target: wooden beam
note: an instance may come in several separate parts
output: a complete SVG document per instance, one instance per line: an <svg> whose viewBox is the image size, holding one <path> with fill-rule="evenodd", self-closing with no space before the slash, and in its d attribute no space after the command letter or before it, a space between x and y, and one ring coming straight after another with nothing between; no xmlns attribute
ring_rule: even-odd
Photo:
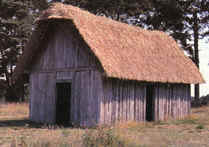
<svg viewBox="0 0 209 147"><path fill-rule="evenodd" d="M77 68L64 68L50 69L39 70L33 71L36 73L44 73L59 72L75 72L86 71L97 70L96 67L81 67Z"/></svg>

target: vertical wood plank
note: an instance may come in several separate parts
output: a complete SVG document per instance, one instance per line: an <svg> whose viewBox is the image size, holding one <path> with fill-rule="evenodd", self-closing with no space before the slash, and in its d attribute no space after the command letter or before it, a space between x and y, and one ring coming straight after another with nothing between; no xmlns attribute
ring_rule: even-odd
<svg viewBox="0 0 209 147"><path fill-rule="evenodd" d="M113 87L114 91L113 97L115 97L115 120L113 121L117 122L118 120L119 110L119 106L118 108L119 104L119 98L118 94L119 84L118 85L119 81L120 80L116 80L114 84L116 86Z"/></svg>
<svg viewBox="0 0 209 147"><path fill-rule="evenodd" d="M109 124L111 124L113 120L112 121L113 117L113 102L114 100L112 94L112 87L113 81L112 80L109 82L108 91L109 105L110 112L109 115Z"/></svg>
<svg viewBox="0 0 209 147"><path fill-rule="evenodd" d="M172 104L173 114L173 118L176 119L176 93L175 95L176 91L175 85L173 85L173 89L172 93L173 91L172 96L173 99Z"/></svg>
<svg viewBox="0 0 209 147"><path fill-rule="evenodd" d="M112 117L111 115L112 119L111 117L111 123L115 123L116 119L116 115L117 111L116 102L117 104L116 100L117 96L116 98L116 90L117 82L116 84L117 80L115 79L113 80L112 81L111 91L112 101Z"/></svg>
<svg viewBox="0 0 209 147"><path fill-rule="evenodd" d="M141 98L140 92L140 88L137 82L136 87L136 100L137 98L136 105L136 115L137 121L140 121L140 100L141 102L140 96Z"/></svg>
<svg viewBox="0 0 209 147"><path fill-rule="evenodd" d="M125 97L126 99L125 90L126 92L125 83L123 80L122 82L122 121L124 122L126 119L126 102Z"/></svg>
<svg viewBox="0 0 209 147"><path fill-rule="evenodd" d="M105 124L108 124L108 110L109 112L108 108L108 104L107 93L106 88L107 84L107 80L105 78L104 81L103 87L105 88L103 88L104 92L104 115L105 117L104 118Z"/></svg>
<svg viewBox="0 0 209 147"><path fill-rule="evenodd" d="M100 124L105 124L105 116L104 112L105 114L104 100L104 86L102 81L101 84L102 86L100 88L101 93L100 94L101 97L99 98L101 98L100 103Z"/></svg>
<svg viewBox="0 0 209 147"><path fill-rule="evenodd" d="M183 109L184 109L183 105L184 91L184 85L181 84L180 87L179 91L180 89L180 119L184 118L183 117Z"/></svg>
<svg viewBox="0 0 209 147"><path fill-rule="evenodd" d="M103 97L103 92L102 85L101 76L99 72L95 71L92 73L94 73L93 76L93 83L94 83L91 90L92 90L92 96L93 94L92 98L93 102L95 100L96 103L95 104L96 106L94 110L96 114L97 115L93 117L95 117L94 120L95 118L95 123L99 123L100 121L100 116L101 106L100 108L101 104L100 106L101 102L101 98ZM94 88L96 87L96 89L95 89L97 93L94 92Z"/></svg>
<svg viewBox="0 0 209 147"><path fill-rule="evenodd" d="M159 91L158 93L159 89L158 85L156 85L155 90L155 96L156 100L155 107L155 119L156 121L159 120Z"/></svg>
<svg viewBox="0 0 209 147"><path fill-rule="evenodd" d="M136 100L137 102L136 91L136 82L134 82L133 84L133 88L134 102L134 121L137 121L137 117L136 114L137 116L136 111L136 106L137 108L136 104L137 106Z"/></svg>
<svg viewBox="0 0 209 147"><path fill-rule="evenodd" d="M85 72L86 74L86 80L85 78L86 83L85 85L86 93L85 98L87 110L86 113L86 124L89 128L90 125L91 127L94 122L93 115L95 106L95 99L93 102L91 93L92 85L92 76L91 71L87 71ZM94 106L90 105L93 104Z"/></svg>
<svg viewBox="0 0 209 147"><path fill-rule="evenodd" d="M141 100L140 113L140 120L143 121L144 105L144 90L143 86L140 86L141 90Z"/></svg>
<svg viewBox="0 0 209 147"><path fill-rule="evenodd" d="M126 113L126 121L129 121L130 119L130 99L129 95L130 91L130 85L129 87L130 84L127 80L126 82L126 108L127 106Z"/></svg>
<svg viewBox="0 0 209 147"><path fill-rule="evenodd" d="M140 87L140 107L139 108L140 112L139 113L140 117L140 121L143 121L143 115L142 117L143 111L143 90L141 86Z"/></svg>
<svg viewBox="0 0 209 147"><path fill-rule="evenodd" d="M170 100L170 111L172 118L174 118L173 107L173 103L174 99L173 94L173 85L171 85L170 96L169 94Z"/></svg>
<svg viewBox="0 0 209 147"><path fill-rule="evenodd" d="M180 119L181 113L180 103L181 95L180 84L177 88L178 94L178 119Z"/></svg>
<svg viewBox="0 0 209 147"><path fill-rule="evenodd" d="M143 117L143 121L146 121L146 96L147 98L146 93L146 87L144 86L143 90L144 88L144 98L143 96L144 102L144 106L143 111L144 109Z"/></svg>
<svg viewBox="0 0 209 147"><path fill-rule="evenodd" d="M187 96L188 94L188 106L189 104L188 109L190 115L191 112L191 97L190 93L191 89L190 84L188 90Z"/></svg>
<svg viewBox="0 0 209 147"><path fill-rule="evenodd" d="M134 121L134 82L131 82L130 85L130 121Z"/></svg>
<svg viewBox="0 0 209 147"><path fill-rule="evenodd" d="M164 115L165 111L164 106L164 97L165 93L164 95L165 91L165 86L164 84L161 88L160 94L161 104L161 108L160 106L161 110L161 118L162 122L164 119Z"/></svg>
<svg viewBox="0 0 209 147"><path fill-rule="evenodd" d="M82 90L80 94L80 108L79 106L80 112L80 125L83 126L85 125L85 113L86 115L85 107L86 109L84 97L86 93L85 92L85 79L84 81L85 77L85 73L84 72L80 72L81 79L81 83L80 88Z"/></svg>
<svg viewBox="0 0 209 147"><path fill-rule="evenodd" d="M167 106L168 104L167 109L168 109L167 118L171 118L171 114L170 103L171 100L170 95L171 89L171 85L169 85L169 88L167 92Z"/></svg>
<svg viewBox="0 0 209 147"><path fill-rule="evenodd" d="M119 95L120 105L119 103L120 113L119 117L120 123L123 119L123 92L122 94L123 90L122 85L122 80L120 80L119 83Z"/></svg>

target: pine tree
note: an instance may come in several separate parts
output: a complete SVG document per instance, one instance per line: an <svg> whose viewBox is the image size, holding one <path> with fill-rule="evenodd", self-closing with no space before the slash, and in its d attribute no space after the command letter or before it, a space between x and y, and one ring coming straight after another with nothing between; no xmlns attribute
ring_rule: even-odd
<svg viewBox="0 0 209 147"><path fill-rule="evenodd" d="M184 9L185 17L185 21L187 25L187 29L188 27L191 31L192 32L191 35L193 39L193 52L192 57L194 62L199 69L199 39L202 39L209 36L208 34L209 24L209 0L190 0L185 2L184 3ZM195 84L195 99L198 100L200 96L199 91L199 84Z"/></svg>
<svg viewBox="0 0 209 147"><path fill-rule="evenodd" d="M27 39L31 32L31 26L33 20L33 16L31 15L30 15L32 10L30 1L22 0L1 0L0 3L0 39L1 37L0 44L0 75L6 76L5 77L6 88L5 86L6 94L6 99L9 101L14 101L18 100L18 97L15 92L15 86L12 77L13 71L18 57L22 52L24 49L24 45L27 40Z"/></svg>

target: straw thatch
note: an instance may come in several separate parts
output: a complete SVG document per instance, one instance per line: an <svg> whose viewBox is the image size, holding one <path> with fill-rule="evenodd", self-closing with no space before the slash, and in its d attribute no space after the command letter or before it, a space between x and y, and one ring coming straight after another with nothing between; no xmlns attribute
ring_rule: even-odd
<svg viewBox="0 0 209 147"><path fill-rule="evenodd" d="M101 64L106 76L109 77L133 80L141 81L154 82L183 83L200 83L205 82L194 63L188 58L184 54L173 39L164 33L159 31L149 31L122 23L103 17L94 15L88 12L72 6L59 3L55 3L50 8L43 12L37 21L36 21L38 25L35 34L41 33L41 31L46 33L50 26L50 19L52 24L55 21L62 20L71 21L80 34L80 35L101 63ZM29 67L31 62L33 60L33 55L39 52L40 47L37 47L40 41L41 40L35 41L34 36L38 35L33 35L31 40L26 48L25 52L20 60L16 71L20 73ZM42 26L43 24L47 24L43 30Z"/></svg>

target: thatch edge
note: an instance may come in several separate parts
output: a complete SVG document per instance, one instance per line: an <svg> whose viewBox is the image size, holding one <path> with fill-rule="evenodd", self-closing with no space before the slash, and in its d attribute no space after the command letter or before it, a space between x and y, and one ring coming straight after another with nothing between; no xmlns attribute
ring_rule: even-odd
<svg viewBox="0 0 209 147"><path fill-rule="evenodd" d="M36 24L38 24L45 21L47 22L47 20L62 20L60 19L69 20L67 21L71 20L69 18L64 16L54 15L46 17L46 18L42 16L38 19L36 20ZM106 71L105 74L108 77L117 78L127 80L133 80L142 81L144 80L139 80L136 78L124 78L123 76L117 75L118 76L114 75L113 75L109 73L109 75ZM177 44L172 38L173 37L171 37L164 33L160 31L150 31L148 32L157 33L161 33L163 36L168 38ZM195 80L195 83L194 80L192 84L203 83L205 82L201 74L200 73L201 80ZM102 17L103 18L108 21L113 22L117 24L121 24L120 22L116 22L107 18ZM189 61L191 65L193 62L187 57L182 57L185 58L187 61L189 65ZM185 82L176 82L179 83L186 83L190 84L192 82L183 81ZM161 82L158 80L154 81L154 80L150 81L146 81L149 82ZM127 24L122 24L125 25L128 27L134 27L136 26L131 26ZM163 83L169 83L172 81L163 81ZM72 18L71 21L73 21L73 22L76 27L76 24ZM94 15L88 12L84 12L89 14L92 15ZM101 16L93 16L95 17L99 17L101 18ZM95 55L99 60L99 58L95 53ZM198 71L196 67L196 72L199 72L199 69ZM77 9L79 11L81 10L78 8L74 8ZM147 30L140 29L140 30L147 31ZM84 39L86 38L83 39L87 42L88 42L88 41ZM79 31L79 28L76 29ZM80 34L81 36L82 38L82 34ZM54 5L50 6L53 7L53 6Z"/></svg>

